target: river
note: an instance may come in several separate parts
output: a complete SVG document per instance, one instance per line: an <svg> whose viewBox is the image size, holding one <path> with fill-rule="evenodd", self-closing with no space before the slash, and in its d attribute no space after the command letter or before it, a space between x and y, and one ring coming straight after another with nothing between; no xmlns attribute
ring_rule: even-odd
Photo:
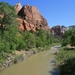
<svg viewBox="0 0 75 75"><path fill-rule="evenodd" d="M55 65L53 64L55 64L54 55L55 57L54 53L57 52L55 51L59 49L59 46L55 46L49 50L45 50L47 51L40 52L29 57L25 60L21 62L17 63L19 64L15 64L11 66L9 66L9 67L5 69L0 72L0 75L59 75L60 73L60 71L56 69Z"/></svg>

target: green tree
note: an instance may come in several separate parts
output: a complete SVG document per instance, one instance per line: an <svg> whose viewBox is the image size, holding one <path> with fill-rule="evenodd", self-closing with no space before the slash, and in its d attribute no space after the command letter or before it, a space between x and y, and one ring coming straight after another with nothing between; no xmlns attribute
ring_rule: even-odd
<svg viewBox="0 0 75 75"><path fill-rule="evenodd" d="M16 16L17 17L14 7L10 5L9 4L4 2L0 2L0 15L3 17L0 17L0 26L1 34L3 34L5 30L8 30L8 26L9 28L11 24L13 28L13 26L18 26L17 25ZM15 24L16 24L16 25L15 25Z"/></svg>
<svg viewBox="0 0 75 75"><path fill-rule="evenodd" d="M41 40L41 41L43 47L48 44L46 43L48 42L47 39L47 31L43 30L44 29L40 29L36 32L36 36L40 38Z"/></svg>
<svg viewBox="0 0 75 75"><path fill-rule="evenodd" d="M35 34L28 31L26 31L22 33L24 42L26 43L26 47L29 48L35 47Z"/></svg>
<svg viewBox="0 0 75 75"><path fill-rule="evenodd" d="M75 46L75 29L73 29L71 36L71 45L74 46Z"/></svg>
<svg viewBox="0 0 75 75"><path fill-rule="evenodd" d="M67 30L64 34L63 36L62 45L65 46L68 44L73 45L71 46L75 46L75 40L74 42L75 38L75 29L72 28L72 29Z"/></svg>
<svg viewBox="0 0 75 75"><path fill-rule="evenodd" d="M43 47L43 43L41 39L38 37L36 37L35 43L36 41L36 46L37 48L42 47Z"/></svg>
<svg viewBox="0 0 75 75"><path fill-rule="evenodd" d="M10 52L11 50L15 50L16 48L16 43L13 41L15 40L18 33L18 23L16 19L17 15L16 15L14 7L10 5L9 4L4 2L0 2L0 16L1 14L0 19L0 47L1 45L0 50L3 51Z"/></svg>

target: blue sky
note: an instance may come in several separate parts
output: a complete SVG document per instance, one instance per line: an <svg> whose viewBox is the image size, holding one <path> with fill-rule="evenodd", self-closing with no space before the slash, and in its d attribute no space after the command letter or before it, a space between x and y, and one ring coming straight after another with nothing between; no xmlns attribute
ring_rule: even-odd
<svg viewBox="0 0 75 75"><path fill-rule="evenodd" d="M66 27L70 25L75 25L75 0L0 0L1 3L1 1L5 2L10 3L8 4L14 5L19 2L23 5L21 6L28 4L32 6L36 6L40 12L44 17L47 21L49 26L50 26L50 28L56 25L65 25Z"/></svg>

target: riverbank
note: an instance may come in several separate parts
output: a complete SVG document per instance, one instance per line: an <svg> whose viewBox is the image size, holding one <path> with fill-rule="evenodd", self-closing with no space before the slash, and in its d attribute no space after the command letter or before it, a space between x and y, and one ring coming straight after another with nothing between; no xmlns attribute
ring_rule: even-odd
<svg viewBox="0 0 75 75"><path fill-rule="evenodd" d="M5 69L14 64L16 64L20 62L25 60L32 55L38 53L38 51L31 49L33 50L25 51L26 50L16 51L18 50L11 52L13 53L6 54L8 53L3 53L5 57L6 55L6 60L2 63L0 63L0 71L4 70Z"/></svg>
<svg viewBox="0 0 75 75"><path fill-rule="evenodd" d="M53 54L57 51L55 50L58 50L58 47L53 47L52 49L38 53L31 56L24 61L17 64L13 65L6 69L0 72L0 75L59 75L59 72L56 68L54 64L55 64L55 58L54 60L55 55Z"/></svg>
<svg viewBox="0 0 75 75"><path fill-rule="evenodd" d="M25 50L19 50L21 51L17 50L16 50L11 53L9 53L3 52L4 59L6 59L1 63L0 61L0 71L5 69L14 64L18 64L17 63L25 60L32 55L42 51L48 50L52 48L52 46L57 45L55 44L60 44L58 43L53 43L53 44L49 46L45 46L44 48L39 47L37 50L37 48L33 48L27 51Z"/></svg>

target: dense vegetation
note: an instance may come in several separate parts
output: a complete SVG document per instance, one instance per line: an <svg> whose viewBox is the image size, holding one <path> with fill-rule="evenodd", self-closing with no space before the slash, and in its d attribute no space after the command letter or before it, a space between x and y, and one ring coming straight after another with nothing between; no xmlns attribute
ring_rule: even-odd
<svg viewBox="0 0 75 75"><path fill-rule="evenodd" d="M56 63L58 66L61 72L61 75L75 75L75 47L74 49L75 43L75 29L69 29L68 32L67 30L63 36L62 46L59 52L56 56ZM68 44L72 46L70 48L67 46Z"/></svg>
<svg viewBox="0 0 75 75"><path fill-rule="evenodd" d="M56 56L56 63L58 66L61 72L61 74L59 75L75 75L75 49L73 50L68 49L66 46L64 47L62 47L59 52Z"/></svg>
<svg viewBox="0 0 75 75"><path fill-rule="evenodd" d="M69 44L69 45L74 46L75 46L75 40L74 42L75 38L75 29L73 28L72 28L68 30L64 33L62 42L62 46L65 46Z"/></svg>
<svg viewBox="0 0 75 75"><path fill-rule="evenodd" d="M19 16L16 15L14 7L8 4L9 3L0 2L0 62L2 62L7 58L8 54L9 53L10 53L15 50L30 50L31 48L35 48L39 49L40 47L43 48L47 46L49 46L53 43L58 42L58 39L53 36L52 34L47 31L40 29L36 32L30 31L21 31L18 29L18 25L19 25L17 21L16 22L16 18Z"/></svg>

